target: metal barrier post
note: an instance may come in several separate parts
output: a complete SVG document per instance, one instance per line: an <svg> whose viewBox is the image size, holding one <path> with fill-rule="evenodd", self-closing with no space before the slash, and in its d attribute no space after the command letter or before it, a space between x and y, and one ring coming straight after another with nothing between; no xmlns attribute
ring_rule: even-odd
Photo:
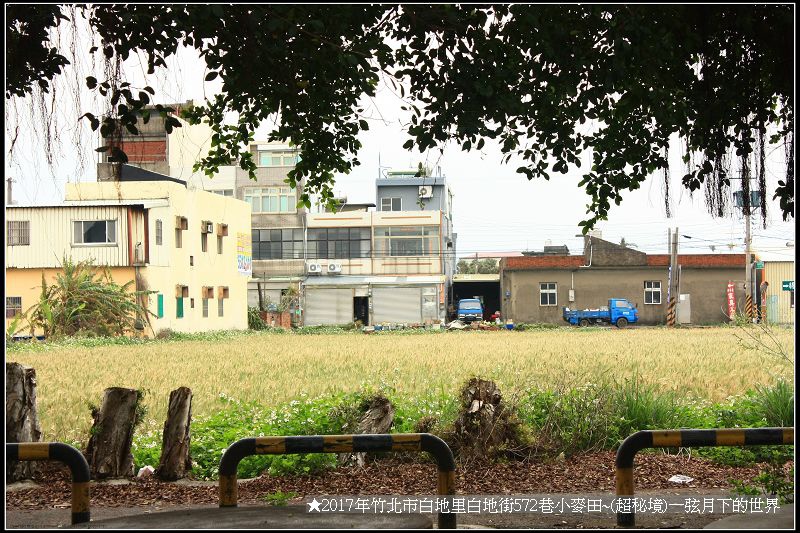
<svg viewBox="0 0 800 533"><path fill-rule="evenodd" d="M90 470L87 461L80 451L68 445L61 443L6 443L6 461L13 461L54 460L66 464L70 469L72 477L72 509L71 520L72 524L90 522L89 493Z"/></svg>
<svg viewBox="0 0 800 533"><path fill-rule="evenodd" d="M616 496L634 497L634 481L633 474L634 458L637 452L646 448L682 447L735 446L766 445L790 445L794 443L794 427L777 428L717 429L648 430L640 431L629 436L618 449L616 459ZM617 526L631 527L635 525L635 512L617 512Z"/></svg>
<svg viewBox="0 0 800 533"><path fill-rule="evenodd" d="M382 452L393 451L426 451L435 457L438 467L438 478L437 487L439 495L455 495L455 464L452 452L445 442L434 435L424 434L373 434L351 435L301 436L277 436L242 439L232 444L226 451L221 459L219 472L220 478L219 485L220 507L236 507L238 502L237 469L239 462L245 457L252 455L306 453ZM438 516L438 528L447 529L456 528L456 514L440 512Z"/></svg>

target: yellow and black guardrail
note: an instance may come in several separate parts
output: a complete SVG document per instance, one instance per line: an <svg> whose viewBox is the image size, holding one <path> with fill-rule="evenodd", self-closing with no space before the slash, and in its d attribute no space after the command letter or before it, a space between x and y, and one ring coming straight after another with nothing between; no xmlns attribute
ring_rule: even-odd
<svg viewBox="0 0 800 533"><path fill-rule="evenodd" d="M72 509L71 520L72 524L90 522L89 495L90 472L88 464L82 453L71 446L56 442L54 443L6 443L6 461L24 461L47 460L62 462L69 467L72 475Z"/></svg>
<svg viewBox="0 0 800 533"><path fill-rule="evenodd" d="M424 451L430 453L436 460L438 467L438 495L449 496L455 494L455 464L452 452L447 444L438 437L425 433L419 434L373 434L351 435L299 436L274 436L242 439L232 444L224 453L220 463L219 476L219 485L220 507L236 507L238 502L237 469L239 462L247 456L269 454L369 452L406 451ZM438 516L438 528L456 528L456 514L440 512Z"/></svg>
<svg viewBox="0 0 800 533"><path fill-rule="evenodd" d="M621 497L634 497L634 481L633 474L634 458L637 452L646 448L682 447L735 446L766 445L794 445L794 427L789 427L771 428L717 429L648 430L640 431L629 436L618 449L616 459L616 496ZM635 512L617 512L617 526L631 527L635 526Z"/></svg>

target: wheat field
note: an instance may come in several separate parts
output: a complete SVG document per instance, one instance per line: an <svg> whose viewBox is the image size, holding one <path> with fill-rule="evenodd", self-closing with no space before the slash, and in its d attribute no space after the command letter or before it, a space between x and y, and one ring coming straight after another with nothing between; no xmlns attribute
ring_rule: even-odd
<svg viewBox="0 0 800 533"><path fill-rule="evenodd" d="M114 386L144 389L148 413L143 427L154 430L163 424L170 390L186 385L193 390L193 416L204 416L220 409L220 394L273 407L307 393L311 397L335 391L353 391L365 387L393 386L397 394L410 397L432 393L455 394L462 383L473 375L495 380L506 394L535 387L577 386L610 378L622 379L638 375L643 381L688 397L719 400L781 377L792 378L793 368L761 350L746 349L736 337L737 329L721 327L704 329L560 329L519 332L453 332L434 334L364 334L315 335L273 334L246 335L220 340L156 342L138 346L64 347L41 352L13 351L6 358L36 368L38 401L44 440L83 441L91 425L88 404L100 404L104 388ZM775 332L780 347L793 359L793 331L784 329Z"/></svg>

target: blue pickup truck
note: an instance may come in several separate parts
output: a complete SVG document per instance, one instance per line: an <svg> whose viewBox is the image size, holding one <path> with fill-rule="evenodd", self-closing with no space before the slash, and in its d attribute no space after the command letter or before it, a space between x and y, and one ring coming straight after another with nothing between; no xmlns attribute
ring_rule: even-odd
<svg viewBox="0 0 800 533"><path fill-rule="evenodd" d="M481 301L478 299L461 299L458 304L457 319L467 323L475 321L483 321L483 307Z"/></svg>
<svg viewBox="0 0 800 533"><path fill-rule="evenodd" d="M608 302L608 307L603 307L599 309L571 310L567 307L563 308L563 319L573 325L578 325L585 327L593 323L597 324L606 323L613 324L621 328L638 321L638 308L625 299L611 298Z"/></svg>

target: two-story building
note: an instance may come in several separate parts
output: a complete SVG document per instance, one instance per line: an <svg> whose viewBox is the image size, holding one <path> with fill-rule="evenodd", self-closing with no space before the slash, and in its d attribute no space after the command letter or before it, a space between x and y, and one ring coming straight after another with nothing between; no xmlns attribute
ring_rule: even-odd
<svg viewBox="0 0 800 533"><path fill-rule="evenodd" d="M48 206L7 206L6 283L7 322L34 305L40 295L42 276L49 285L57 277L64 257L77 261L92 259L97 267L109 267L114 281L122 285L132 280L135 290L150 292L144 302L154 315L147 317L145 333L152 335L163 329L186 332L247 328L247 282L251 276L250 235L250 214L244 202L199 190L191 191L179 180L123 164L120 181L67 184L65 203Z"/></svg>

